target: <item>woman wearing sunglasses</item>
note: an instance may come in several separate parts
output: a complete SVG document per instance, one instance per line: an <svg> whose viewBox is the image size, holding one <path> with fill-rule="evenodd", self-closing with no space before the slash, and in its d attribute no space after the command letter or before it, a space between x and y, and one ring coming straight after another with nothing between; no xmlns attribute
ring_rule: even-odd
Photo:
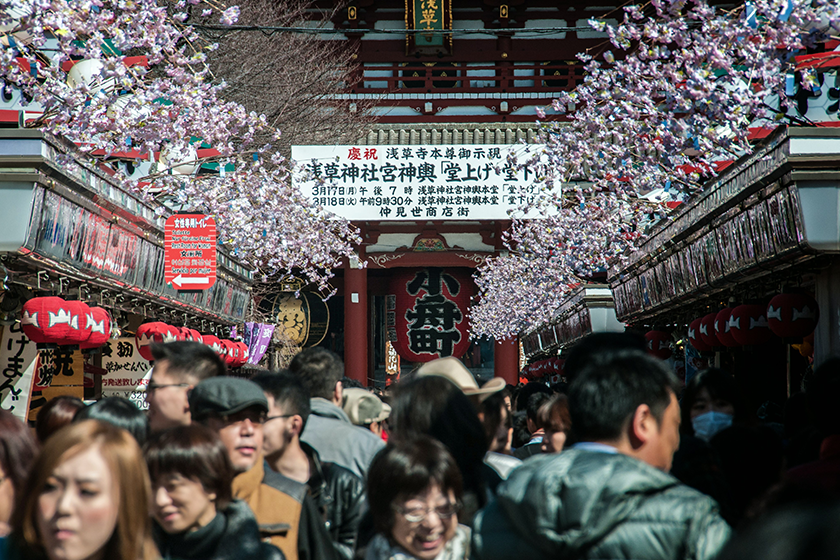
<svg viewBox="0 0 840 560"><path fill-rule="evenodd" d="M370 542L365 556L366 560L462 560L469 557L469 528L458 524L458 512L462 495L461 475L453 458L442 444L427 436L388 446L374 458L368 473L368 495L371 513L378 533Z"/></svg>

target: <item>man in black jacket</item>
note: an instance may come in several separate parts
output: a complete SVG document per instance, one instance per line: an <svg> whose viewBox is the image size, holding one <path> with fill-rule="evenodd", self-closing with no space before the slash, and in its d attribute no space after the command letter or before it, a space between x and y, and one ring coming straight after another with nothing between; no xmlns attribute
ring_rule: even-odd
<svg viewBox="0 0 840 560"><path fill-rule="evenodd" d="M264 450L267 464L290 485L307 486L315 503L318 507L338 557L344 560L350 560L354 554L359 524L365 504L364 484L361 479L347 469L337 464L321 461L317 452L310 446L300 441L300 437L310 413L309 395L299 378L287 372L259 374L252 379L263 391L268 401L269 411L264 427Z"/></svg>
<svg viewBox="0 0 840 560"><path fill-rule="evenodd" d="M684 485L667 473L679 441L680 412L675 393L680 389L676 379L664 363L637 350L593 353L575 373L568 395L573 430L580 442L561 453L534 457L515 470L499 488L496 500L477 516L473 534L473 559L486 560L511 558L675 560L680 559L709 560L715 557L731 533L712 499Z"/></svg>

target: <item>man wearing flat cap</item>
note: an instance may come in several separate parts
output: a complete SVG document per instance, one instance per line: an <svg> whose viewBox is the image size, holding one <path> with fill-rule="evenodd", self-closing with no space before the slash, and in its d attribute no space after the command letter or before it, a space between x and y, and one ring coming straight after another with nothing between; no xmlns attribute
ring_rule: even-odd
<svg viewBox="0 0 840 560"><path fill-rule="evenodd" d="M234 470L238 473L233 482L233 495L250 506L259 524L261 536L282 550L288 560L334 560L335 556L327 533L314 502L304 488L289 486L269 468L265 465L262 453L263 443L263 423L267 420L268 406L267 399L259 386L248 380L225 376L202 380L189 395L189 404L193 420L207 426L217 432L228 451Z"/></svg>

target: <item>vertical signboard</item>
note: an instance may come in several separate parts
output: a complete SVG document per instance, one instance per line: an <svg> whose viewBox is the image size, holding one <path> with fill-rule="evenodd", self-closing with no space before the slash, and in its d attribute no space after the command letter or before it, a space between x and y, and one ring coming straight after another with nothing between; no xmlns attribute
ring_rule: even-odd
<svg viewBox="0 0 840 560"><path fill-rule="evenodd" d="M2 377L0 377L0 406L22 420L26 419L29 403L30 389L38 355L36 344L28 339L23 333L20 323L15 323L3 328L0 340L0 367L2 367Z"/></svg>
<svg viewBox="0 0 840 560"><path fill-rule="evenodd" d="M197 291L209 289L216 282L216 224L212 217L199 214L177 214L169 217L165 224L165 283L180 291Z"/></svg>

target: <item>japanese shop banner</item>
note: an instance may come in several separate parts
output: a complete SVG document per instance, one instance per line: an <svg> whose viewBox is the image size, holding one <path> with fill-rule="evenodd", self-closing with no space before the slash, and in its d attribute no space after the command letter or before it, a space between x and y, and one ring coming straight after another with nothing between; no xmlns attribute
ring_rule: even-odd
<svg viewBox="0 0 840 560"><path fill-rule="evenodd" d="M292 157L296 163L293 181L302 194L332 213L350 220L496 220L509 219L509 212L532 200L542 185L537 178L542 175L534 165L524 165L533 155L542 151L543 145L507 145L316 146L292 146Z"/></svg>
<svg viewBox="0 0 840 560"><path fill-rule="evenodd" d="M150 362L142 358L136 346L135 337L127 337L109 341L102 351L102 367L107 370L108 374L102 377L102 397L119 396L133 400L142 411L148 409L145 390L151 376L151 366Z"/></svg>
<svg viewBox="0 0 840 560"><path fill-rule="evenodd" d="M3 375L0 379L0 406L25 422L29 405L32 380L35 371L38 354L35 343L29 340L22 331L20 323L16 323L2 328L2 339L0 339L0 365Z"/></svg>
<svg viewBox="0 0 840 560"><path fill-rule="evenodd" d="M470 299L476 289L470 274L472 270L459 268L422 268L418 269L401 269L391 277L389 295L386 299L386 320L389 338L400 357L410 362L426 362L442 357L453 356L459 358L463 356L469 345L469 326L467 314Z"/></svg>

